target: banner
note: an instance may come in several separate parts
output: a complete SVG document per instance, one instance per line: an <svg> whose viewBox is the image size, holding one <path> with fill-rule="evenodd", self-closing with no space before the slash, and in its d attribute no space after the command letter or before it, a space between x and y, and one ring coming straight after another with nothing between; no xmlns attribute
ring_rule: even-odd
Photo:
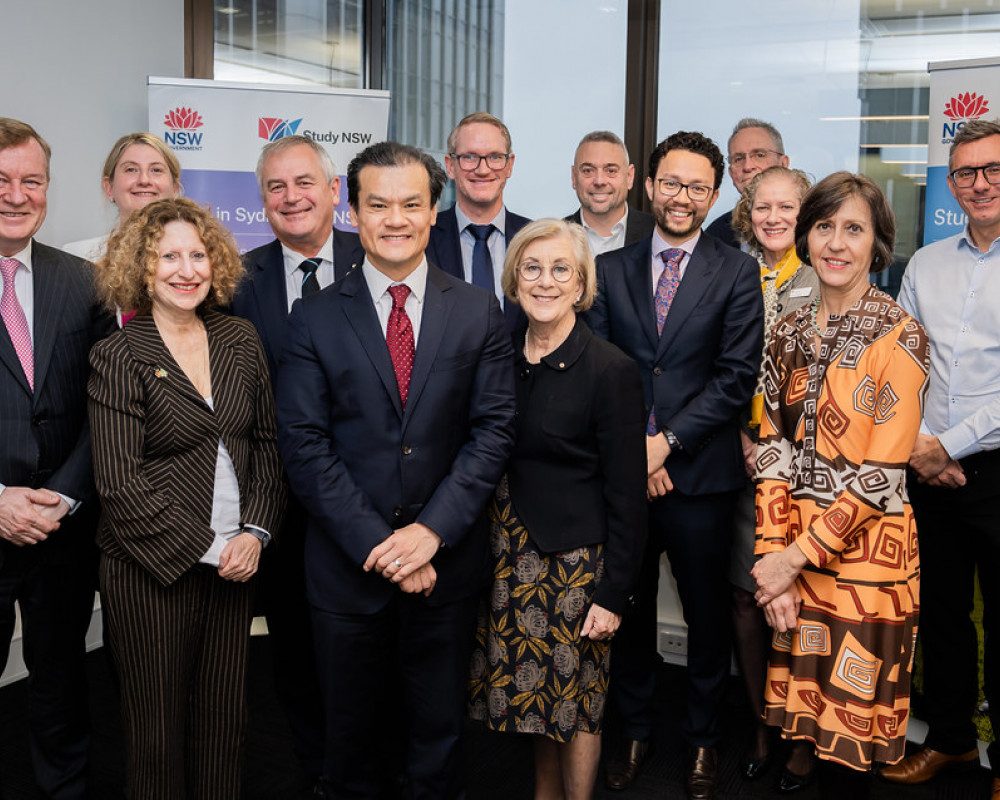
<svg viewBox="0 0 1000 800"><path fill-rule="evenodd" d="M929 63L930 78L927 177L923 245L960 233L968 219L951 193L947 182L949 149L955 134L967 121L975 119L994 119L1000 116L1000 59L977 59L961 61Z"/></svg>
<svg viewBox="0 0 1000 800"><path fill-rule="evenodd" d="M254 171L261 149L266 143L294 134L305 135L324 146L333 159L342 180L340 200L335 212L334 227L351 231L347 205L346 168L350 160L369 144L385 140L388 130L389 92L282 85L278 86L183 79L148 77L149 131L161 137L174 151L181 163L183 195L209 206L215 214L234 234L242 252L273 240L274 236L266 219Z"/></svg>

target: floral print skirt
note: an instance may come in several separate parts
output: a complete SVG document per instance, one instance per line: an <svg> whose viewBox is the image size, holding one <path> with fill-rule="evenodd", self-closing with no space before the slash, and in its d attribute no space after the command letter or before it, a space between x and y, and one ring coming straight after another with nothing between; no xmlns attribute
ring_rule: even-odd
<svg viewBox="0 0 1000 800"><path fill-rule="evenodd" d="M469 708L471 717L498 731L540 734L563 743L571 740L577 731L599 734L608 684L610 643L581 638L580 633L603 570L603 544L578 548L565 553L540 553L524 526L517 519L504 478L490 506L491 544L494 568L492 591L482 604L471 668Z"/></svg>

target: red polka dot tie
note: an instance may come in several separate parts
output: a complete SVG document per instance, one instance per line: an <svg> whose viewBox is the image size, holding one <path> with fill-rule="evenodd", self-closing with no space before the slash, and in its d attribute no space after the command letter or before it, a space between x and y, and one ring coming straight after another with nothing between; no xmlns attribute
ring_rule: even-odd
<svg viewBox="0 0 1000 800"><path fill-rule="evenodd" d="M5 324L16 353L20 361L30 388L34 390L33 352L30 332L25 314L16 294L14 283L15 273L22 263L15 259L0 258L0 273L3 279L3 292L0 301L0 314Z"/></svg>
<svg viewBox="0 0 1000 800"><path fill-rule="evenodd" d="M414 338L412 324L405 310L405 302L410 293L410 287L401 284L388 287L393 300L393 307L388 320L386 336L386 340L396 375L402 406L405 410L415 351Z"/></svg>

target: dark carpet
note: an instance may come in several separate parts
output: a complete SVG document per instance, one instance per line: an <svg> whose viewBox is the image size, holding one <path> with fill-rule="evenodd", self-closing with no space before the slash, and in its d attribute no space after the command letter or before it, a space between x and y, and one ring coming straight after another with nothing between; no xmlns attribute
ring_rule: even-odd
<svg viewBox="0 0 1000 800"><path fill-rule="evenodd" d="M271 687L270 670L272 655L267 638L253 638L251 646L250 689L250 729L246 751L245 798L249 800L290 800L296 796L297 777L288 731ZM532 749L525 737L489 733L470 723L467 749L469 800L519 800L532 797ZM633 786L625 792L612 792L603 788L603 772L599 777L596 798L622 800L646 798L681 800L686 796L683 789L683 751L677 732L682 711L683 669L664 664L659 698L662 724L656 736L654 754ZM123 753L117 700L104 650L95 651L88 656L94 728L92 759L94 795L100 800L117 800L122 797ZM33 785L27 746L25 688L23 680L0 690L0 783L2 800L36 800L42 796ZM773 790L779 768L774 766L756 782L742 781L738 767L750 730L747 710L734 680L731 702L727 706L721 750L718 799L784 797ZM942 776L920 787L899 787L876 781L872 797L878 800L981 800L989 797L990 774L980 769L967 773ZM793 795L802 800L812 800L819 795L816 786ZM614 740L614 722L610 719L606 747Z"/></svg>

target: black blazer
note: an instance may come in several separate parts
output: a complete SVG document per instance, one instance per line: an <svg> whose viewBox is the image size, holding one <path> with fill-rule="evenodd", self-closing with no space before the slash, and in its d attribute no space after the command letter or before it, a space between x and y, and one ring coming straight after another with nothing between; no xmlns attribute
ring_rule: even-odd
<svg viewBox="0 0 1000 800"><path fill-rule="evenodd" d="M614 346L594 336L580 319L566 341L536 365L529 365L522 354L524 335L517 336L517 439L507 471L512 504L529 534L542 552L558 552L604 542L605 575L596 589L595 603L621 614L641 563L646 534L646 502L645 410L641 382L635 362Z"/></svg>
<svg viewBox="0 0 1000 800"><path fill-rule="evenodd" d="M732 226L733 209L725 213L712 222L706 229L705 232L727 245L736 249L740 249L740 242Z"/></svg>
<svg viewBox="0 0 1000 800"><path fill-rule="evenodd" d="M95 298L92 268L88 263L63 251L32 242L34 392L31 391L5 325L0 322L0 481L5 485L49 489L93 506L94 494L90 431L87 419L86 383L89 372L87 357L92 345L115 329L114 318L101 309ZM73 529L90 516L84 510L64 518L62 526L38 546L61 551L76 551L74 541L89 540L92 534ZM12 544L0 539L0 565Z"/></svg>
<svg viewBox="0 0 1000 800"><path fill-rule="evenodd" d="M163 585L170 585L200 560L215 539L211 523L218 444L221 437L233 462L239 488L241 521L277 534L286 495L277 451L274 405L263 351L251 323L211 310L203 316L208 338L214 412L170 355L150 314L137 315L122 329L95 346L91 354L92 372L88 386L90 419L94 437L94 470L103 509L97 542L107 556L137 562Z"/></svg>
<svg viewBox="0 0 1000 800"><path fill-rule="evenodd" d="M447 273L461 280L466 280L456 212L454 206L438 213L436 223L431 229L426 255L428 261ZM503 311L509 330L513 332L524 328L527 321L522 309L516 303L504 302ZM508 248L514 236L531 220L505 209L505 226L504 237ZM494 270L502 270L503 264L494 264Z"/></svg>
<svg viewBox="0 0 1000 800"><path fill-rule="evenodd" d="M675 487L685 494L698 495L740 489L746 481L739 435L739 414L754 390L763 342L763 304L758 265L749 256L722 244L703 232L690 259L660 336L657 335L651 273L651 238L597 257L598 297L585 317L596 334L617 345L637 362L642 377L647 407L654 405L658 427L671 429L684 449L669 456L666 466Z"/></svg>
<svg viewBox="0 0 1000 800"><path fill-rule="evenodd" d="M270 243L254 249L244 254L243 261L246 271L246 280L242 283L232 301L231 309L234 314L249 320L254 324L266 354L272 380L277 380L278 359L284 347L288 314L285 272L281 243L276 239ZM358 234L334 229L334 272L336 281L362 264L365 255Z"/></svg>
<svg viewBox="0 0 1000 800"><path fill-rule="evenodd" d="M426 602L439 605L472 595L486 580L488 536L484 508L500 478L513 442L514 380L511 343L495 296L429 266L421 322L405 413L402 408L392 362L362 268L355 270L336 284L295 304L292 310L277 395L280 449L292 489L310 514L306 538L306 578L309 603L324 610L370 614L382 609L400 590L378 574L361 570L370 551L398 528L417 520L436 532L445 544L432 559L438 582Z"/></svg>
<svg viewBox="0 0 1000 800"><path fill-rule="evenodd" d="M652 215L637 209L629 207L626 225L624 246L628 246L638 241L652 236L655 225L655 221ZM581 210L577 209L574 213L564 218L567 221L582 224Z"/></svg>

